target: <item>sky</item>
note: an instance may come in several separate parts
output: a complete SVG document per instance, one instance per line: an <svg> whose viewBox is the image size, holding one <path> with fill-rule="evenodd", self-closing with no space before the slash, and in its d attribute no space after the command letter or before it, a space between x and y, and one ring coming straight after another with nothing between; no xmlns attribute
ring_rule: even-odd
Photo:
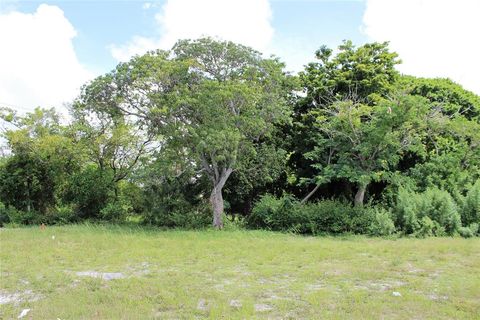
<svg viewBox="0 0 480 320"><path fill-rule="evenodd" d="M390 41L390 48L398 53L403 62L398 68L402 73L426 77L448 77L480 95L480 64L478 60L480 49L480 19L476 18L480 11L480 0L166 0L144 1L99 0L27 1L0 0L0 106L7 106L22 112L29 111L38 106L62 109L78 95L80 87L92 79L113 69L120 62L152 49L169 49L178 39L211 36L248 45L266 54L279 56L287 65L287 69L293 72L301 71L304 65L314 60L314 53L322 44L334 48L347 38L358 45L374 41Z"/></svg>

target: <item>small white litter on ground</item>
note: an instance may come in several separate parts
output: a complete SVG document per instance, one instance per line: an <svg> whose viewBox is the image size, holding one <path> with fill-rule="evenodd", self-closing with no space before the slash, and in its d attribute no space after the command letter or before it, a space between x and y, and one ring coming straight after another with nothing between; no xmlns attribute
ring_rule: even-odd
<svg viewBox="0 0 480 320"><path fill-rule="evenodd" d="M402 296L400 292L392 292L392 295L396 297L401 297Z"/></svg>
<svg viewBox="0 0 480 320"><path fill-rule="evenodd" d="M124 274L118 272L114 273L107 273L92 271L85 271L81 272L76 272L76 275L79 276L86 276L96 278L100 278L104 280L108 280L121 279L125 278Z"/></svg>
<svg viewBox="0 0 480 320"><path fill-rule="evenodd" d="M29 313L31 309L23 309L20 314L17 318L18 319L20 319L24 317Z"/></svg>

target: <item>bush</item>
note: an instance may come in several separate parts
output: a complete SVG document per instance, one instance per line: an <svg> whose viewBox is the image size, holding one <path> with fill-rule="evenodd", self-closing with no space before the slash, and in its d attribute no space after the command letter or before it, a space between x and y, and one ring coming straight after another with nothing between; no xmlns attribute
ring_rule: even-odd
<svg viewBox="0 0 480 320"><path fill-rule="evenodd" d="M280 198L276 198L271 195L265 195L255 204L251 214L247 220L247 225L252 228L259 228L280 231L287 231L305 234L312 234L329 233L333 234L346 233L352 233L365 234L370 232L382 234L391 234L394 230L393 222L385 217L378 213L378 208L374 210L368 206L364 207L354 207L347 203L336 200L325 200L314 203L301 204L297 199L290 195L285 195ZM377 219L376 214L378 214L377 224L372 227L372 223Z"/></svg>
<svg viewBox="0 0 480 320"><path fill-rule="evenodd" d="M413 192L409 192L407 189L400 188L398 192L397 199L394 209L394 213L396 218L395 222L399 229L401 229L404 233L408 234L412 234L420 229L420 225L418 215L418 206L422 199L419 195Z"/></svg>
<svg viewBox="0 0 480 320"><path fill-rule="evenodd" d="M438 222L434 221L429 217L427 216L423 216L419 221L419 227L418 229L413 235L420 238L423 238L431 236L443 236L447 235L447 234L444 227L439 224Z"/></svg>
<svg viewBox="0 0 480 320"><path fill-rule="evenodd" d="M302 206L302 210L304 210L309 222L310 233L331 233L335 234L342 233L354 233L363 234L367 233L373 217L373 213L368 206L362 207L354 207L346 202L335 200L324 200L314 203L308 203Z"/></svg>
<svg viewBox="0 0 480 320"><path fill-rule="evenodd" d="M6 224L10 222L9 216L8 216L6 207L5 206L1 201L0 203L0 227L3 227L5 223Z"/></svg>
<svg viewBox="0 0 480 320"><path fill-rule="evenodd" d="M397 226L407 234L413 234L421 236L435 235L439 236L447 234L452 236L456 232L461 225L460 213L458 213L456 204L450 194L446 191L435 188L429 189L422 193L417 193L401 189L399 192L394 210Z"/></svg>
<svg viewBox="0 0 480 320"><path fill-rule="evenodd" d="M301 209L300 202L294 197L290 195L285 195L278 199L271 195L267 195L264 196L255 204L251 214L248 218L247 223L249 227L281 231L290 231L298 233L305 233L307 226L306 216Z"/></svg>
<svg viewBox="0 0 480 320"><path fill-rule="evenodd" d="M470 228L466 227L460 227L458 231L461 236L465 238L470 238L474 236L474 234Z"/></svg>
<svg viewBox="0 0 480 320"><path fill-rule="evenodd" d="M461 226L461 220L460 215L457 210L456 204L450 194L446 191L434 188L435 189L427 189L424 195L427 201L424 202L424 214L431 218L434 221L438 223L440 227L443 227L448 235L453 235Z"/></svg>
<svg viewBox="0 0 480 320"><path fill-rule="evenodd" d="M202 202L196 205L192 205L188 202L177 199L178 200L172 200L165 203L157 203L143 214L143 223L145 224L172 228L191 229L204 228L212 224L212 215L210 207L207 202Z"/></svg>
<svg viewBox="0 0 480 320"><path fill-rule="evenodd" d="M68 204L66 205L57 205L52 209L47 211L45 216L42 221L42 223L51 224L66 224L74 222L77 220L76 209L73 204Z"/></svg>
<svg viewBox="0 0 480 320"><path fill-rule="evenodd" d="M63 195L63 199L65 202L75 204L77 209L77 214L80 219L93 219L101 217L100 211L107 206L113 197L113 190L111 173L102 171L94 166L88 166L80 172L74 174L71 178L64 194Z"/></svg>
<svg viewBox="0 0 480 320"><path fill-rule="evenodd" d="M462 210L461 215L462 221L465 226L475 223L480 224L480 180L477 180L475 184L470 188L463 202Z"/></svg>
<svg viewBox="0 0 480 320"><path fill-rule="evenodd" d="M41 218L43 217L36 212L34 211L26 211L18 210L12 206L8 206L5 210L9 223L11 223L19 225L26 225L39 224L43 222Z"/></svg>
<svg viewBox="0 0 480 320"><path fill-rule="evenodd" d="M132 210L132 206L125 201L116 201L107 204L104 208L100 210L100 215L101 219L112 222L116 223L125 221L125 220L128 215Z"/></svg>
<svg viewBox="0 0 480 320"><path fill-rule="evenodd" d="M235 231L240 230L244 230L246 226L246 222L245 218L239 215L234 215L230 217L229 217L225 215L223 219L224 223L224 230Z"/></svg>
<svg viewBox="0 0 480 320"><path fill-rule="evenodd" d="M387 236L393 234L395 231L395 227L393 222L388 211L382 208L373 208L374 218L370 225L368 229L368 234L375 236Z"/></svg>
<svg viewBox="0 0 480 320"><path fill-rule="evenodd" d="M282 204L282 200L277 198L270 194L266 194L257 202L255 204L250 215L247 220L247 224L249 227L261 229L268 229L270 226L271 217L278 211Z"/></svg>
<svg viewBox="0 0 480 320"><path fill-rule="evenodd" d="M475 236L476 235L479 233L479 224L475 223L473 223L468 226L468 227L472 232Z"/></svg>

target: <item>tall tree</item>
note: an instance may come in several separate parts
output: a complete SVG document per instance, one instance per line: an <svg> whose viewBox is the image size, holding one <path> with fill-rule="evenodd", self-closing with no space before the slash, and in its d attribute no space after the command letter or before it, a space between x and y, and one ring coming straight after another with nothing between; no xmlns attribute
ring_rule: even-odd
<svg viewBox="0 0 480 320"><path fill-rule="evenodd" d="M229 42L221 42L207 38L203 39L178 41L171 52L157 51L135 58L127 63L121 64L103 79L103 87L95 99L103 101L105 96L109 96L107 104L120 112L125 116L135 118L138 126L146 126L157 138L156 142L160 148L173 148L180 152L201 170L197 173L206 175L211 182L210 200L213 212L213 225L220 229L223 225L222 216L224 209L222 190L226 182L241 160L246 155L254 152L254 143L269 135L275 124L289 119L289 110L286 100L285 93L289 86L289 78L283 71L284 65L276 59L264 59L261 54L247 47Z"/></svg>
<svg viewBox="0 0 480 320"><path fill-rule="evenodd" d="M82 150L77 148L68 133L68 128L61 125L59 116L54 109L44 109L38 108L22 117L12 110L4 109L0 110L0 118L11 124L11 128L5 131L3 135L13 156L7 158L4 168L0 172L0 200L21 210L34 211L45 214L47 210L55 205L56 198L71 174L77 171L82 160Z"/></svg>
<svg viewBox="0 0 480 320"><path fill-rule="evenodd" d="M321 186L331 181L334 174L324 168L331 167L333 154L330 148L325 149L323 155L317 155L315 162L311 157L311 152L317 150L321 141L327 141L331 138L325 130L319 130L317 115L322 112L331 113L332 105L336 108L351 100L351 106L346 109L352 112L363 112L369 107L373 107L392 93L399 75L394 66L400 62L396 53L388 51L388 43L369 43L357 48L349 41L345 41L338 49L338 53L334 55L332 49L322 46L316 53L317 61L310 63L300 75L301 82L305 90L305 97L295 104L294 118L295 122L291 132L293 153L290 158L290 166L296 171L297 181L300 185L314 185L313 189L305 196L304 201L308 200ZM323 160L321 166L319 162L320 156Z"/></svg>
<svg viewBox="0 0 480 320"><path fill-rule="evenodd" d="M316 117L314 127L318 133L315 148L305 156L314 162L314 167L319 169L320 177L316 178L319 184L334 178L344 178L356 185L357 189L354 199L355 205L362 205L368 185L373 181L388 180L391 172L395 171L397 164L406 151L416 148L421 139L417 134L426 118L427 106L425 99L403 95L393 100L385 100L376 106L371 106L350 100L334 102L329 108L312 110L311 115Z"/></svg>
<svg viewBox="0 0 480 320"><path fill-rule="evenodd" d="M264 59L261 54L247 47L229 42L222 42L206 39L179 41L172 50L179 61L193 61L194 70L200 79L189 95L191 101L176 110L184 117L183 128L186 133L181 140L184 145L188 145L204 171L210 179L212 184L210 199L213 211L213 225L220 229L223 225L222 217L224 208L222 189L233 171L237 169L242 161L255 152L255 143L272 132L275 124L288 121L289 113L285 92L289 87L289 79L283 71L284 65L276 59Z"/></svg>

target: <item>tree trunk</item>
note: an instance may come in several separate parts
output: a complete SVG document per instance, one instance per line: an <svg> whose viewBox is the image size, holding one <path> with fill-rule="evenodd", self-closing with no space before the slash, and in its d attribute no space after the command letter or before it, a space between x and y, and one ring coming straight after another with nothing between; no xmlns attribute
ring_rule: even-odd
<svg viewBox="0 0 480 320"><path fill-rule="evenodd" d="M223 221L222 221L224 209L224 203L223 201L222 190L216 187L214 187L211 194L210 199L213 211L213 226L218 229L222 229L223 227Z"/></svg>
<svg viewBox="0 0 480 320"><path fill-rule="evenodd" d="M229 168L227 169L223 169L219 175L217 175L217 179L213 179L214 184L213 189L210 196L210 201L212 206L213 214L213 226L218 229L223 229L223 223L224 203L223 199L222 190L228 178L233 171L233 169Z"/></svg>
<svg viewBox="0 0 480 320"><path fill-rule="evenodd" d="M315 192L319 189L320 185L321 184L317 184L313 190L306 196L304 198L301 202L301 204L302 204L306 203Z"/></svg>
<svg viewBox="0 0 480 320"><path fill-rule="evenodd" d="M360 184L358 188L358 190L355 196L354 202L355 206L362 206L364 201L365 193L368 185Z"/></svg>

